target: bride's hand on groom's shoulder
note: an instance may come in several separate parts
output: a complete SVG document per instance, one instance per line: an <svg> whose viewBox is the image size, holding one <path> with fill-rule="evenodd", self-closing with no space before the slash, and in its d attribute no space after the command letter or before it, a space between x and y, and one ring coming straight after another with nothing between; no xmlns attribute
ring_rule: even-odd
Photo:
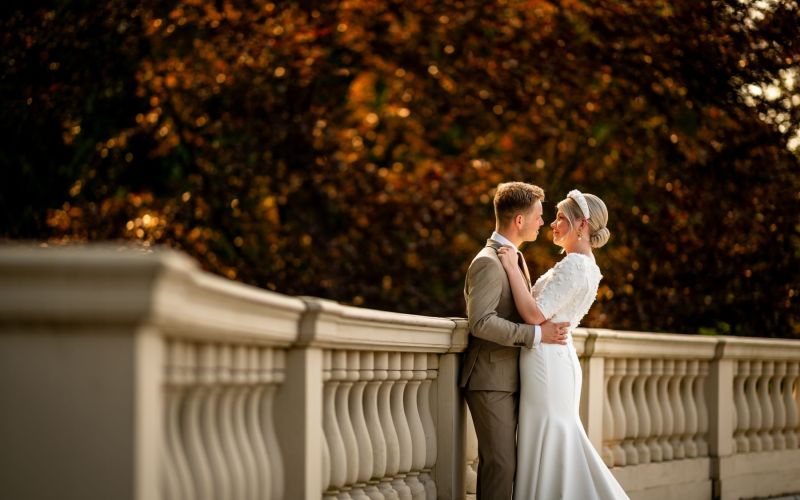
<svg viewBox="0 0 800 500"><path fill-rule="evenodd" d="M544 322L540 325L542 332L542 337L541 342L544 343L565 345L567 342L567 335L569 324L569 322L559 322L555 323L548 320Z"/></svg>
<svg viewBox="0 0 800 500"><path fill-rule="evenodd" d="M511 248L507 246L504 246L497 250L497 254L500 261L502 265L506 268L515 268L517 265L517 255L515 251Z"/></svg>

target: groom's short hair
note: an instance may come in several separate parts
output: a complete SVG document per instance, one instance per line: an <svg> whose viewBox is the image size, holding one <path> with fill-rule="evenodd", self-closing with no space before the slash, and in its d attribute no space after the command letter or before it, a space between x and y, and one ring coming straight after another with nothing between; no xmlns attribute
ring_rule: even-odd
<svg viewBox="0 0 800 500"><path fill-rule="evenodd" d="M500 227L506 226L518 213L527 213L537 201L543 201L545 197L544 191L539 187L532 184L521 182L507 182L498 185L494 197L494 209L497 222Z"/></svg>

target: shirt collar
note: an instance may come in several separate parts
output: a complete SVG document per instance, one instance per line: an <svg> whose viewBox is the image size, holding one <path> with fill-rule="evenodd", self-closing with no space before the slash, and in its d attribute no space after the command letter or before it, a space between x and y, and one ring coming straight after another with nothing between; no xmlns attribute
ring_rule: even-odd
<svg viewBox="0 0 800 500"><path fill-rule="evenodd" d="M496 231L494 231L491 236L491 239L505 246L509 246L513 248L517 252L519 252L518 248L512 242L502 235Z"/></svg>

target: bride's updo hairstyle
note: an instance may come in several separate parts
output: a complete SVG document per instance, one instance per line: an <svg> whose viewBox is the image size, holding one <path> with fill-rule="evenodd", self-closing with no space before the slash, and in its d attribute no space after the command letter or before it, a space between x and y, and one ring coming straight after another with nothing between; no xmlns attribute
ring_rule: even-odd
<svg viewBox="0 0 800 500"><path fill-rule="evenodd" d="M593 194L583 193L588 206L590 216L588 220L590 244L592 248L600 248L606 244L610 236L610 232L606 226L608 221L608 213L607 208L603 201ZM584 217L583 213L577 201L569 197L558 203L557 207L566 215L572 229L574 230L573 222L578 221Z"/></svg>

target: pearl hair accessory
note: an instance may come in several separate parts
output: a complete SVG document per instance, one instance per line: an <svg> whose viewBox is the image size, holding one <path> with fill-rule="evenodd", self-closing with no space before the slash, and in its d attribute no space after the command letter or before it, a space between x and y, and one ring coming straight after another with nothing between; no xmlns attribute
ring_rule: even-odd
<svg viewBox="0 0 800 500"><path fill-rule="evenodd" d="M578 205L585 219L589 220L590 214L588 204L583 194L579 190L575 189L570 191L567 195L567 197L573 199Z"/></svg>

